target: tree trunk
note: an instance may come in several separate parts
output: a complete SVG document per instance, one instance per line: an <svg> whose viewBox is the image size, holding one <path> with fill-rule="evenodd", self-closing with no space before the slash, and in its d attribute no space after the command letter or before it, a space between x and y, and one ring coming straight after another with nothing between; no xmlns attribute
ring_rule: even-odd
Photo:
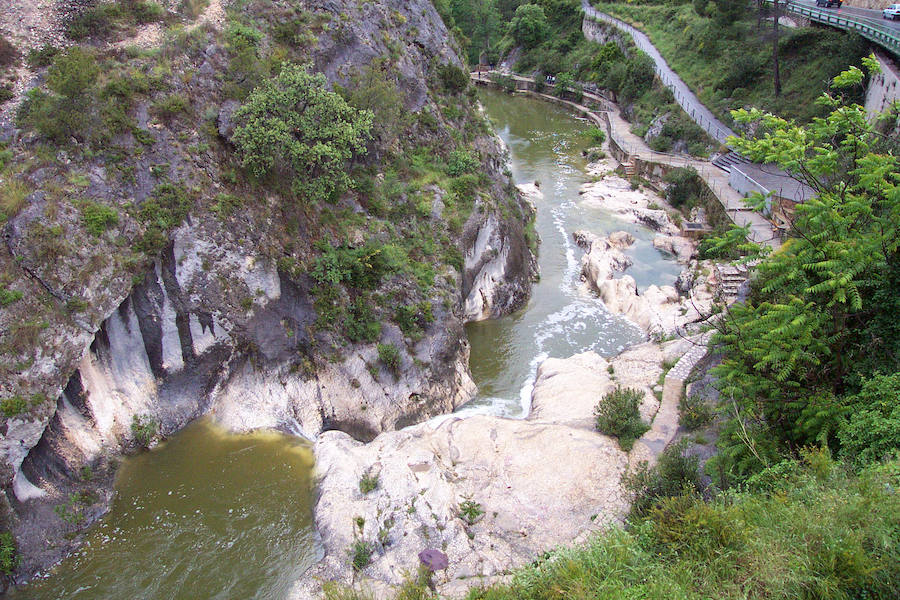
<svg viewBox="0 0 900 600"><path fill-rule="evenodd" d="M774 86L774 93L777 98L781 92L781 83L779 65L778 43L779 41L779 9L779 0L774 0L773 5L774 5L773 24L774 33L773 42L773 64Z"/></svg>

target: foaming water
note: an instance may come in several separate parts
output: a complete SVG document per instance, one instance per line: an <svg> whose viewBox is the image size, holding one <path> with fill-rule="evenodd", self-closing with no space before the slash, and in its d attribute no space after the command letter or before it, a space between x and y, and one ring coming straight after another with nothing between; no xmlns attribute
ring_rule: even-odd
<svg viewBox="0 0 900 600"><path fill-rule="evenodd" d="M539 257L541 276L526 307L514 314L497 320L468 324L467 332L471 347L470 368L479 390L478 397L456 412L463 415L475 413L517 417L527 416L538 365L548 357L566 357L589 350L609 357L645 339L643 332L622 317L612 314L580 281L582 251L573 243L572 234L582 228L602 236L621 229L635 236L636 242L627 252L635 262L629 271L641 290L652 284L672 284L681 268L673 259L652 247L654 232L644 227L624 221L610 211L581 204L578 191L587 178L581 151L588 146L585 134L588 125L562 109L540 101L481 89L481 100L498 133L510 150L513 178L517 184L539 181L544 198L537 203L536 229L541 238Z"/></svg>
<svg viewBox="0 0 900 600"><path fill-rule="evenodd" d="M231 435L203 419L185 428L157 449L125 459L115 481L117 493L111 512L88 533L86 543L48 576L10 594L14 600L61 599L93 600L108 599L285 599L294 583L321 556L312 521L312 454L310 446L298 438L273 432Z"/></svg>

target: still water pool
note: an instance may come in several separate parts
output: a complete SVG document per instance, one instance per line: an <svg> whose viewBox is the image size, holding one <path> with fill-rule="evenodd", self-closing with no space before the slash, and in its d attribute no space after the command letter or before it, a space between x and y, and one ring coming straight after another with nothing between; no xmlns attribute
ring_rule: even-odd
<svg viewBox="0 0 900 600"><path fill-rule="evenodd" d="M312 519L312 448L300 439L271 431L243 435L228 434L205 419L195 422L157 448L125 459L119 470L116 483L117 494L110 513L89 532L85 546L62 562L47 579L36 581L9 595L14 600L75 599L79 600L242 599L285 599L293 583L319 558Z"/></svg>

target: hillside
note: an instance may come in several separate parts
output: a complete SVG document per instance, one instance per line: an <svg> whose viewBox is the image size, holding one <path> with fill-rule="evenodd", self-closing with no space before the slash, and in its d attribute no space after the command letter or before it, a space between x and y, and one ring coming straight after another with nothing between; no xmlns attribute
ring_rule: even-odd
<svg viewBox="0 0 900 600"><path fill-rule="evenodd" d="M430 2L237 1L158 4L134 0L120 3L30 4L25 7L40 29L4 25L11 46L12 96L4 102L0 183L4 237L0 323L2 442L3 528L14 531L22 556L21 575L57 559L75 533L104 511L116 454L177 430L198 415L216 409L232 428L294 427L309 433L339 428L361 439L454 408L472 395L462 323L510 311L527 299L535 244L525 231L533 215L504 172L504 156L479 112L457 51ZM52 508L73 495L85 499L88 520L74 524L59 521ZM88 480L78 474L87 466L97 475ZM477 238L491 243L473 250Z"/></svg>

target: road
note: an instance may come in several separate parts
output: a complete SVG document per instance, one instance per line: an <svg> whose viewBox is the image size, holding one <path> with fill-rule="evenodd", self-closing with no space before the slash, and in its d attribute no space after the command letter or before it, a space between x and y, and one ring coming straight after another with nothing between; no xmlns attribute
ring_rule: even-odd
<svg viewBox="0 0 900 600"><path fill-rule="evenodd" d="M900 31L900 20L890 21L892 20L883 19L881 10L874 10L864 9L846 6L846 7L828 9L823 7L818 7L825 11L833 12L838 16L860 18L871 20L871 24L875 25L879 25ZM812 8L817 8L814 0L793 0L790 4L800 5Z"/></svg>
<svg viewBox="0 0 900 600"><path fill-rule="evenodd" d="M620 20L594 9L587 0L582 0L582 7L586 16L596 21L601 21L611 24L630 35L638 48L650 56L654 61L657 74L662 82L671 90L677 102L688 115L711 137L720 143L724 143L729 136L735 135L731 129L715 117L710 110L705 107L691 90L669 66L657 49L643 32Z"/></svg>

